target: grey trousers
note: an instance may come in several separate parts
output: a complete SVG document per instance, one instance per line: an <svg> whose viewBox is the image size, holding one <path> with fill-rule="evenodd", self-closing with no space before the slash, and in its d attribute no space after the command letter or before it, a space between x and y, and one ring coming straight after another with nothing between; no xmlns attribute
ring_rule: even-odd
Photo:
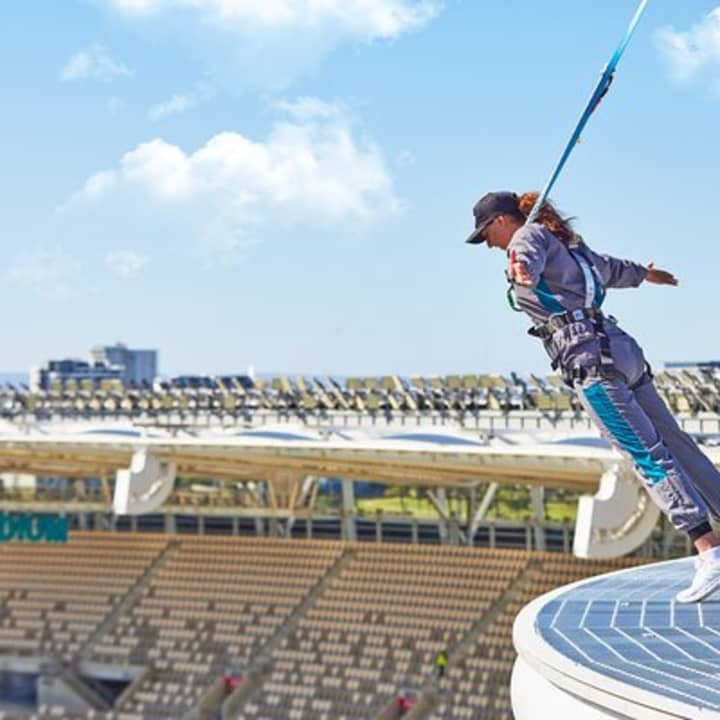
<svg viewBox="0 0 720 720"><path fill-rule="evenodd" d="M693 540L711 530L709 517L720 518L720 473L692 439L679 426L655 388L640 349L634 340L620 331L622 337L611 338L610 345L616 368L615 376L603 377L592 373L574 386L580 400L603 434L612 444L632 460L652 499L677 530L688 534Z"/></svg>

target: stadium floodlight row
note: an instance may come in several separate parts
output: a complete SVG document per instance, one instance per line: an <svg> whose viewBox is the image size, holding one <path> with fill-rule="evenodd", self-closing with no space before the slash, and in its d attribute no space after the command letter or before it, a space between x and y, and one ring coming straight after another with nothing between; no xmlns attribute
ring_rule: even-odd
<svg viewBox="0 0 720 720"><path fill-rule="evenodd" d="M473 415L489 411L509 413L531 411L551 414L580 412L581 408L570 391L558 376L523 378L512 372L509 377L487 374L450 375L442 377L409 377L393 376L337 379L316 377L286 376L254 380L246 376L183 377L142 386L124 385L118 380L55 381L48 391L31 392L25 387L6 386L0 390L0 417L11 419L19 417L149 417L164 413L224 415L248 418L263 412L283 413L297 417L316 417L338 412L371 416L431 413ZM655 376L658 389L672 411L683 416L719 415L720 411L720 369L710 367L661 371Z"/></svg>

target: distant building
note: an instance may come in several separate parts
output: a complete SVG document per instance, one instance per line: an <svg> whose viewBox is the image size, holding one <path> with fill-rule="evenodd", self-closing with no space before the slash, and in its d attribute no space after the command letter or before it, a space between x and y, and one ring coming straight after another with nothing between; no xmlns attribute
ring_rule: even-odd
<svg viewBox="0 0 720 720"><path fill-rule="evenodd" d="M75 381L79 384L89 380L94 384L100 381L110 379L123 381L123 368L118 366L113 367L102 365L96 365L79 359L65 358L67 359L51 360L41 367L32 369L30 375L30 386L32 391L49 390L58 382L64 383L70 380Z"/></svg>
<svg viewBox="0 0 720 720"><path fill-rule="evenodd" d="M112 346L96 346L91 349L91 357L94 363L112 367L123 367L123 379L125 383L134 383L138 385L145 383L152 384L157 374L157 350L132 350L122 343L118 343Z"/></svg>
<svg viewBox="0 0 720 720"><path fill-rule="evenodd" d="M125 385L133 384L137 385L152 384L157 374L157 350L133 350L121 343L111 346L97 346L91 349L89 361L69 358L65 359L50 360L43 366L30 371L30 386L33 391L48 390L59 382L65 383L72 379L80 384L84 381L90 381L94 384L104 380L118 380Z"/></svg>

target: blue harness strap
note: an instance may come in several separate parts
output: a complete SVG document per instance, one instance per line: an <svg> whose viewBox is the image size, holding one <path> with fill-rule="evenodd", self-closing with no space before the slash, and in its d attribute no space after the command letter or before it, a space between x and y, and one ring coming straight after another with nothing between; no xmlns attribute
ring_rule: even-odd
<svg viewBox="0 0 720 720"><path fill-rule="evenodd" d="M581 243L566 248L583 275L585 287L584 308L569 311L559 303L559 295L554 295L542 276L535 292L543 307L551 313L546 323L528 329L528 334L543 340L552 358L551 365L555 371L559 366L559 355L553 356L549 342L557 331L568 325L583 321L590 321L599 345L599 364L596 371L599 376L607 378L618 376L611 350L610 341L605 328L605 318L600 310L605 294L602 278L585 246ZM564 380L572 387L577 380L584 380L588 372L586 368L563 368Z"/></svg>
<svg viewBox="0 0 720 720"><path fill-rule="evenodd" d="M527 219L528 223L533 222L543 205L578 142L587 123L608 91L613 81L616 69L631 39L648 4L649 0L641 0L639 5L621 42L615 51L610 61L603 71L598 83L589 100L572 135L557 164L536 202Z"/></svg>
<svg viewBox="0 0 720 720"><path fill-rule="evenodd" d="M591 257L586 251L585 246L581 243L567 248L572 257L578 265L584 277L585 283L585 308L599 310L604 302L606 293L603 284L602 278Z"/></svg>
<svg viewBox="0 0 720 720"><path fill-rule="evenodd" d="M582 243L568 250L580 267L585 277L586 287L586 309L596 310L591 319L599 343L600 355L600 366L599 370L601 375L610 375L615 373L615 366L611 351L609 339L605 329L604 316L599 311L600 305L604 299L604 294L598 291L603 288L600 275ZM600 304L596 301L600 297Z"/></svg>
<svg viewBox="0 0 720 720"><path fill-rule="evenodd" d="M603 71L597 85L590 98L572 134L570 139L557 164L526 220L526 224L534 221L561 173L573 150L578 143L585 127L612 85L617 67L647 7L649 0L641 0L639 5L622 40L612 56L610 61ZM509 286L507 292L507 299L511 308L516 311L523 311L518 305L512 280L508 276Z"/></svg>

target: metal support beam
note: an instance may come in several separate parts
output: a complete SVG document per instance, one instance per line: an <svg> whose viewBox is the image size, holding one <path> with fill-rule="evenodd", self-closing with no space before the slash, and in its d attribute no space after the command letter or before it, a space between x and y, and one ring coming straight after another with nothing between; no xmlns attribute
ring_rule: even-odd
<svg viewBox="0 0 720 720"><path fill-rule="evenodd" d="M277 537L282 535L282 531L279 525L277 515L278 507L278 503L275 491L275 487L273 481L268 481L265 483L266 487L266 495L269 500L270 506L273 514L268 519L268 534L272 537Z"/></svg>
<svg viewBox="0 0 720 720"><path fill-rule="evenodd" d="M473 539L473 535L470 531L473 518L476 512L478 504L477 493L477 486L473 486L466 489L465 494L465 517L464 515L465 524L468 529L468 537L467 539L468 545L472 545Z"/></svg>
<svg viewBox="0 0 720 720"><path fill-rule="evenodd" d="M342 529L343 539L354 543L357 539L356 508L354 486L354 480L342 479L341 483L342 499Z"/></svg>
<svg viewBox="0 0 720 720"><path fill-rule="evenodd" d="M545 492L543 487L539 486L532 486L530 489L532 516L535 527L535 548L538 550L546 550L546 541L545 530L543 524L545 520Z"/></svg>
<svg viewBox="0 0 720 720"><path fill-rule="evenodd" d="M441 519L439 526L439 532L441 543L446 543L448 538L447 525L447 521L449 516L449 512L446 493L444 488L438 488L437 494L430 490L425 491L428 499L438 513Z"/></svg>
<svg viewBox="0 0 720 720"><path fill-rule="evenodd" d="M291 537L293 527L296 519L295 514L297 508L301 508L310 489L312 478L306 478L301 481L299 480L293 485L288 508L289 515L285 524L285 533L286 537Z"/></svg>
<svg viewBox="0 0 720 720"><path fill-rule="evenodd" d="M112 502L112 492L109 481L108 476L106 472L104 472L101 477L101 485L103 498L105 502L110 503Z"/></svg>
<svg viewBox="0 0 720 720"><path fill-rule="evenodd" d="M249 482L244 484L244 489L253 500L257 508L258 507L265 507L266 503L260 495L258 491L258 483L254 482Z"/></svg>
<svg viewBox="0 0 720 720"><path fill-rule="evenodd" d="M309 474L302 482L300 493L300 495L297 501L297 508L303 508L308 501L312 496L314 506L314 497L316 494L316 489L319 484L319 479Z"/></svg>
<svg viewBox="0 0 720 720"><path fill-rule="evenodd" d="M488 511L494 500L499 484L497 483L491 483L484 495L475 512L469 525L469 533L468 531L469 542L471 542L481 523L486 517Z"/></svg>
<svg viewBox="0 0 720 720"><path fill-rule="evenodd" d="M314 478L314 482L311 483L311 492L308 501L307 505L309 510L311 511L315 509L317 497L320 486L320 478Z"/></svg>
<svg viewBox="0 0 720 720"><path fill-rule="evenodd" d="M176 521L176 517L174 513L166 513L164 516L164 522L165 532L168 533L174 534L177 532Z"/></svg>
<svg viewBox="0 0 720 720"><path fill-rule="evenodd" d="M462 542L464 543L467 541L459 527L459 522L457 514L453 511L450 515L448 523L448 537L450 545L459 545L462 537Z"/></svg>
<svg viewBox="0 0 720 720"><path fill-rule="evenodd" d="M107 530L111 529L109 520L107 515L99 512L94 513L94 526L95 530Z"/></svg>
<svg viewBox="0 0 720 720"><path fill-rule="evenodd" d="M439 527L440 538L442 543L450 542L456 544L459 542L467 543L467 538L464 532L459 529L457 519L450 511L447 495L445 488L438 488L436 492L429 490L426 491L428 499L435 508L440 516L441 520Z"/></svg>

